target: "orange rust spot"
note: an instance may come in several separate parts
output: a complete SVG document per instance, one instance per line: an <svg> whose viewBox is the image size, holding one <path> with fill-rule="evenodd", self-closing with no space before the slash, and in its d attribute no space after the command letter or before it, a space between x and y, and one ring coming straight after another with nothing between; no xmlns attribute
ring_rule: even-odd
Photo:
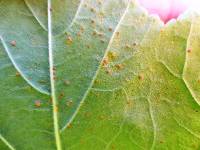
<svg viewBox="0 0 200 150"><path fill-rule="evenodd" d="M66 104L68 107L72 106L73 102L74 101L70 100L66 102Z"/></svg>
<svg viewBox="0 0 200 150"><path fill-rule="evenodd" d="M80 29L81 32L85 32L83 31L85 30L83 26L81 26Z"/></svg>
<svg viewBox="0 0 200 150"><path fill-rule="evenodd" d="M163 33L164 31L164 29L161 29L160 32Z"/></svg>
<svg viewBox="0 0 200 150"><path fill-rule="evenodd" d="M139 74L141 75L138 75L139 80L143 80L144 79L144 75L143 74Z"/></svg>
<svg viewBox="0 0 200 150"><path fill-rule="evenodd" d="M57 79L56 76L53 76L53 80L56 80Z"/></svg>
<svg viewBox="0 0 200 150"><path fill-rule="evenodd" d="M86 45L87 48L91 48L91 46L90 45Z"/></svg>
<svg viewBox="0 0 200 150"><path fill-rule="evenodd" d="M112 70L108 68L107 67L106 72L108 75L112 75Z"/></svg>
<svg viewBox="0 0 200 150"><path fill-rule="evenodd" d="M56 67L53 67L52 70L55 71L56 71Z"/></svg>
<svg viewBox="0 0 200 150"><path fill-rule="evenodd" d="M104 34L102 33L98 33L98 34L99 37L103 37Z"/></svg>
<svg viewBox="0 0 200 150"><path fill-rule="evenodd" d="M16 72L16 77L20 77L22 75L18 72Z"/></svg>
<svg viewBox="0 0 200 150"><path fill-rule="evenodd" d="M98 2L99 5L102 5L102 1L100 0Z"/></svg>
<svg viewBox="0 0 200 150"><path fill-rule="evenodd" d="M58 112L58 106L55 106L54 111L57 112Z"/></svg>
<svg viewBox="0 0 200 150"><path fill-rule="evenodd" d="M92 12L95 12L95 9L94 8L90 8L91 13Z"/></svg>
<svg viewBox="0 0 200 150"><path fill-rule="evenodd" d="M120 34L119 30L117 33L116 31L116 36L119 36Z"/></svg>
<svg viewBox="0 0 200 150"><path fill-rule="evenodd" d="M105 40L101 39L100 41L101 43L105 43Z"/></svg>
<svg viewBox="0 0 200 150"><path fill-rule="evenodd" d="M108 29L111 33L113 30L110 26Z"/></svg>
<svg viewBox="0 0 200 150"><path fill-rule="evenodd" d="M62 99L64 97L64 93L63 92L61 93L60 94L59 96L58 99Z"/></svg>
<svg viewBox="0 0 200 150"><path fill-rule="evenodd" d="M72 128L72 124L70 122L67 126L68 129Z"/></svg>
<svg viewBox="0 0 200 150"><path fill-rule="evenodd" d="M84 7L88 7L88 4L84 4Z"/></svg>
<svg viewBox="0 0 200 150"><path fill-rule="evenodd" d="M108 52L108 56L110 60L111 59L112 60L117 58L117 53L115 52L110 52L112 51Z"/></svg>
<svg viewBox="0 0 200 150"><path fill-rule="evenodd" d="M36 100L35 103L35 107L41 107L41 101L40 100Z"/></svg>
<svg viewBox="0 0 200 150"><path fill-rule="evenodd" d="M81 37L81 31L76 34L78 35L76 36Z"/></svg>
<svg viewBox="0 0 200 150"><path fill-rule="evenodd" d="M128 100L127 103L129 106L131 104L130 100Z"/></svg>
<svg viewBox="0 0 200 150"><path fill-rule="evenodd" d="M128 49L132 47L128 44L127 43L125 47Z"/></svg>
<svg viewBox="0 0 200 150"><path fill-rule="evenodd" d="M138 44L135 42L134 41L133 46L136 46Z"/></svg>
<svg viewBox="0 0 200 150"><path fill-rule="evenodd" d="M93 24L96 22L92 19L91 22Z"/></svg>
<svg viewBox="0 0 200 150"><path fill-rule="evenodd" d="M16 41L14 40L9 43L13 46L16 46Z"/></svg>
<svg viewBox="0 0 200 150"><path fill-rule="evenodd" d="M97 36L97 32L95 31L91 34L95 36L96 34Z"/></svg>
<svg viewBox="0 0 200 150"><path fill-rule="evenodd" d="M68 80L64 80L64 84L66 85L70 85L70 81Z"/></svg>
<svg viewBox="0 0 200 150"><path fill-rule="evenodd" d="M124 65L122 64L116 64L115 67L120 70L121 69L125 68L124 67Z"/></svg>
<svg viewBox="0 0 200 150"><path fill-rule="evenodd" d="M191 53L192 51L191 47L190 49L189 47L187 50L188 53Z"/></svg>
<svg viewBox="0 0 200 150"><path fill-rule="evenodd" d="M72 37L68 36L67 39L67 43L68 45L72 44L73 40Z"/></svg>
<svg viewBox="0 0 200 150"><path fill-rule="evenodd" d="M102 64L104 67L108 65L109 61L108 57L107 56L105 59L104 57Z"/></svg>

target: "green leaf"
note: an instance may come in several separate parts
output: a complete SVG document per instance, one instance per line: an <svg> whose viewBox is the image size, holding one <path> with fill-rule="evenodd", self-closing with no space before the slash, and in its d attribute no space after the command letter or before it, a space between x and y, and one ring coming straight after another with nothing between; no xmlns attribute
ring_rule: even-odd
<svg viewBox="0 0 200 150"><path fill-rule="evenodd" d="M65 129L75 115L88 92L91 87L102 60L113 38L113 34L118 26L120 25L120 21L124 14L129 2L126 0L119 0L115 1L109 0L103 3L99 1L88 0L71 2L67 0L63 1L30 1L14 0L10 1L2 0L0 8L1 9L0 18L1 22L0 29L1 51L1 67L2 71L1 78L2 83L0 87L2 91L1 96L1 136L2 141L5 145L0 144L0 148L6 145L12 149L50 149L61 149L61 142L59 133L59 129ZM14 124L7 125L12 121ZM51 109L51 102L53 107Z"/></svg>
<svg viewBox="0 0 200 150"><path fill-rule="evenodd" d="M0 83L0 149L25 150L34 149L45 150L92 149L90 150L115 149L139 150L144 149L198 149L200 136L199 79L199 61L200 57L198 51L200 47L200 18L199 14L186 14L182 17L165 25L156 17L150 16L139 6L127 0L108 0L104 1L94 0L71 1L67 0L40 0L36 1L26 0L0 0L0 7Z"/></svg>
<svg viewBox="0 0 200 150"><path fill-rule="evenodd" d="M177 22L173 21L164 26L157 18L149 16L141 9L132 5L118 30L119 34L115 36L108 53L108 58L110 58L110 62L106 67L102 67L97 77L92 89L73 122L70 129L63 132L62 137L65 141L70 149L93 149L95 144L95 150L108 149L125 149L129 150L156 149L171 149L175 150L188 149L199 149L199 141L200 135L199 131L200 127L200 123L199 119L200 115L199 98L199 66L199 39L200 35L199 28L200 18L185 14L185 16L179 18ZM72 141L77 141L75 145ZM115 58L111 57L114 53ZM108 74L107 69L110 73Z"/></svg>

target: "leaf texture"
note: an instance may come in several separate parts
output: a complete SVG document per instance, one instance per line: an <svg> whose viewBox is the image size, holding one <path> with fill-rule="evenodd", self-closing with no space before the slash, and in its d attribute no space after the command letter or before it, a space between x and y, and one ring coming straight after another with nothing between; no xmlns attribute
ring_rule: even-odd
<svg viewBox="0 0 200 150"><path fill-rule="evenodd" d="M153 149L199 149L200 128L199 87L199 51L200 32L199 28L200 20L199 14L193 13L187 13L178 19L165 25L156 16L150 16L136 2L125 0L84 0L80 1L42 0L35 1L27 0L0 0L0 7L0 94L0 150L27 150L31 149L44 150L93 149L97 150L108 149L130 150Z"/></svg>

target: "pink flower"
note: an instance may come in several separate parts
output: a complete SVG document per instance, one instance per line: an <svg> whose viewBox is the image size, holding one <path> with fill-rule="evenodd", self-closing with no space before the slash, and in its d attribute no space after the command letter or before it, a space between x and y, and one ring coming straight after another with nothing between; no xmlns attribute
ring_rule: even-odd
<svg viewBox="0 0 200 150"><path fill-rule="evenodd" d="M200 10L200 0L138 0L141 5L146 8L149 12L149 13L153 14L157 14L165 23L174 18L177 18L178 16L189 8L199 8Z"/></svg>

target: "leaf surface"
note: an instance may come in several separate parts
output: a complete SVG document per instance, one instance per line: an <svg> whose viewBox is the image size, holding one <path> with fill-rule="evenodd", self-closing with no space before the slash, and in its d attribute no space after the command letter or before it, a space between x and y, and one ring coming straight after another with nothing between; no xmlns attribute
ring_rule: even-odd
<svg viewBox="0 0 200 150"><path fill-rule="evenodd" d="M105 2L87 0L79 1L50 1L27 1L18 0L6 1L2 0L0 6L1 10L0 18L1 22L0 29L0 35L2 56L1 68L3 73L1 75L2 87L1 120L1 137L3 144L12 149L34 149L39 146L42 149L62 149L62 145L59 136L59 129L66 128L68 123L70 122L90 88L96 75L97 71L110 43L113 34L126 10L128 4L128 0L119 0L115 1L109 0ZM17 139L13 138L13 131L18 131L14 136L27 135ZM8 126L8 121L11 120L15 123ZM11 78L5 77L11 74ZM6 118L6 112L10 118ZM14 112L9 110L15 110ZM31 144L27 141L31 141Z"/></svg>
<svg viewBox="0 0 200 150"><path fill-rule="evenodd" d="M0 149L24 150L35 149L48 150L89 149L93 150L112 149L139 149L199 149L200 114L199 101L199 51L200 33L199 29L200 19L199 14L186 14L175 21L165 25L157 18L149 15L138 5L127 0L118 0L96 1L92 0L72 1L50 0L46 1L16 0L0 0L0 71L0 98Z"/></svg>

